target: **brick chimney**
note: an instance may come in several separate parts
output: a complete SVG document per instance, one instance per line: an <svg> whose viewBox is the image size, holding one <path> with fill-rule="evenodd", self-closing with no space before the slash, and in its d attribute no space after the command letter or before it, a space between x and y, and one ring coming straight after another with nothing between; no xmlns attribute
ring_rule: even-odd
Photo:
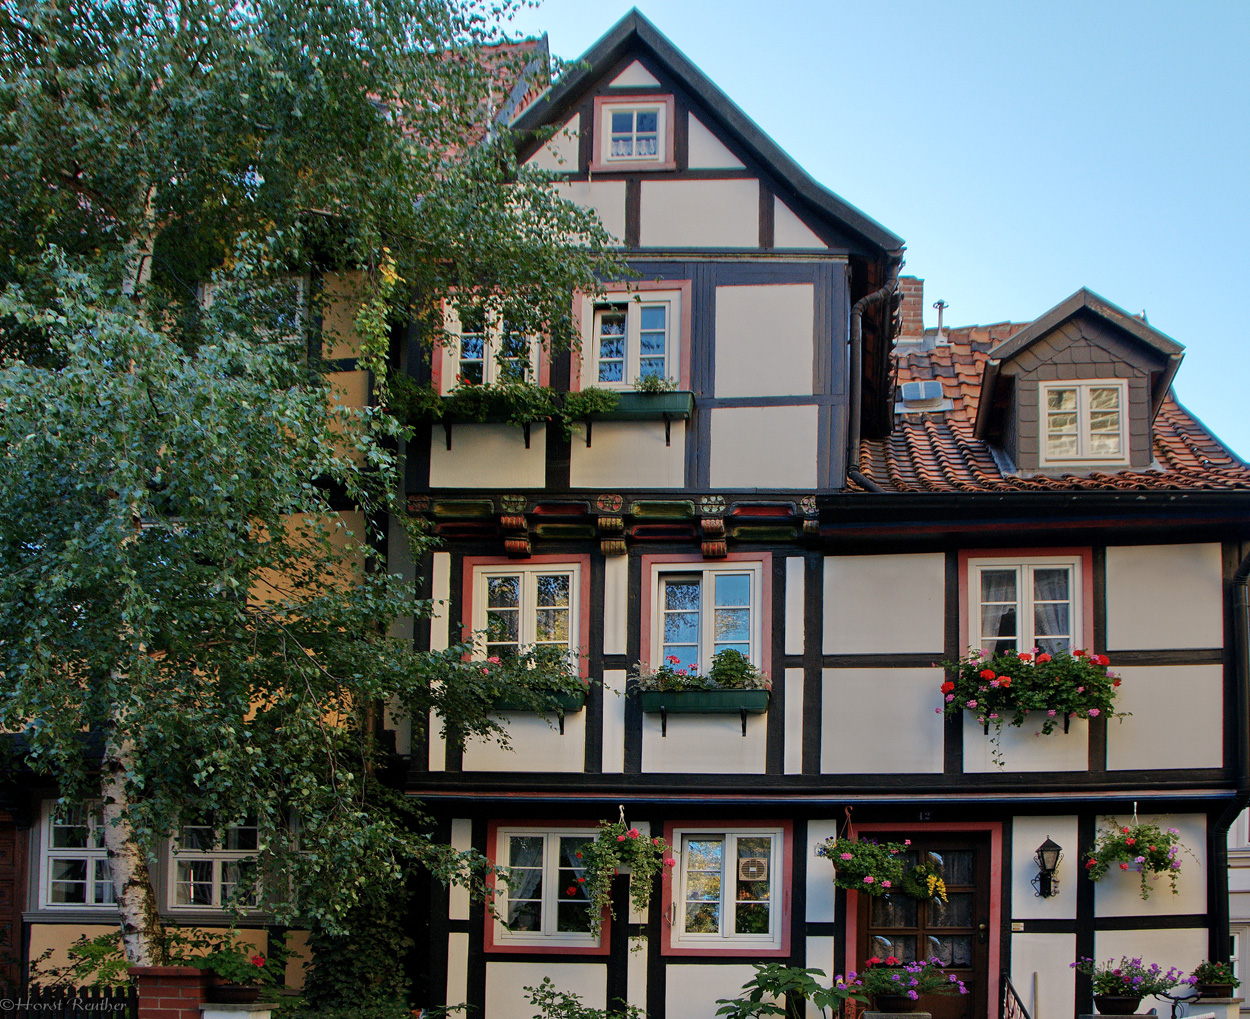
<svg viewBox="0 0 1250 1019"><path fill-rule="evenodd" d="M899 289L902 296L900 340L918 341L924 334L923 314L924 306L924 280L915 277L899 276Z"/></svg>

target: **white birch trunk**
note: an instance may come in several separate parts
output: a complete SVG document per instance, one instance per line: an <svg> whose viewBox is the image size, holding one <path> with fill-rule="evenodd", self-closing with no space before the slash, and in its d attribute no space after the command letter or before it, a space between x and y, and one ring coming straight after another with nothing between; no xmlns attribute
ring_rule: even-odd
<svg viewBox="0 0 1250 1019"><path fill-rule="evenodd" d="M153 885L144 850L135 842L129 818L129 799L125 778L134 754L133 744L113 732L106 741L101 768L101 787L103 803L103 833L118 905L123 948L126 958L134 965L162 965L166 962L161 934L162 928Z"/></svg>

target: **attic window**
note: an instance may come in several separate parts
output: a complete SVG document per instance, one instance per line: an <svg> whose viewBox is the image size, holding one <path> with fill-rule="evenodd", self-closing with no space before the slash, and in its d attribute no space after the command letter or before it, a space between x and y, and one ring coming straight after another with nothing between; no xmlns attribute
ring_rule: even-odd
<svg viewBox="0 0 1250 1019"><path fill-rule="evenodd" d="M606 172L618 170L667 170L675 168L673 141L674 97L653 94L647 96L597 97L595 103L594 156L591 167L592 171Z"/></svg>
<svg viewBox="0 0 1250 1019"><path fill-rule="evenodd" d="M942 384L939 380L906 381L899 388L899 400L895 408L896 413L910 413L931 410L943 410L950 409L952 405L950 401L945 399Z"/></svg>
<svg viewBox="0 0 1250 1019"><path fill-rule="evenodd" d="M1094 460L1122 462L1126 459L1125 414L1126 402L1126 384L1124 380L1093 380L1095 381L1042 383L1038 388L1042 412L1042 463L1049 464Z"/></svg>

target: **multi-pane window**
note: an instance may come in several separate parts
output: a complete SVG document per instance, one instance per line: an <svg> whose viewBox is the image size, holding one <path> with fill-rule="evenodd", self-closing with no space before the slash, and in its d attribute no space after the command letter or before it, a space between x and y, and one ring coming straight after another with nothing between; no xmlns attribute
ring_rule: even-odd
<svg viewBox="0 0 1250 1019"><path fill-rule="evenodd" d="M614 388L629 388L639 379L653 376L659 378L676 377L679 371L674 321L678 306L677 295L649 295L646 299L605 305L596 310L594 332L594 384Z"/></svg>
<svg viewBox="0 0 1250 1019"><path fill-rule="evenodd" d="M595 837L592 831L571 829L565 830L514 829L500 831L496 862L507 867L506 875L498 880L499 891L496 906L502 918L498 921L497 938L498 943L592 945L598 942L590 933L590 903L584 853Z"/></svg>
<svg viewBox="0 0 1250 1019"><path fill-rule="evenodd" d="M176 841L171 847L172 861L172 907L221 909L232 905L252 906L256 904L255 857L259 847L255 822L246 823L221 830L208 825L189 825L182 828Z"/></svg>
<svg viewBox="0 0 1250 1019"><path fill-rule="evenodd" d="M715 654L732 648L759 665L759 587L761 579L759 566L752 565L741 569L717 568L691 573L660 573L659 578L659 661L679 660L676 668L707 672Z"/></svg>
<svg viewBox="0 0 1250 1019"><path fill-rule="evenodd" d="M449 342L453 379L442 387L447 393L456 385L478 385L537 381L537 363L538 344L526 335L513 331L507 324L489 321L481 311L464 309L463 313L449 307L445 324L452 338Z"/></svg>
<svg viewBox="0 0 1250 1019"><path fill-rule="evenodd" d="M115 904L114 886L105 848L100 803L93 802L61 805L51 804L45 812L42 904L48 906L99 906Z"/></svg>
<svg viewBox="0 0 1250 1019"><path fill-rule="evenodd" d="M1080 562L1077 558L1012 562L981 560L969 562L970 606L975 606L973 644L990 653L1031 651L1035 647L1049 653L1080 646Z"/></svg>
<svg viewBox="0 0 1250 1019"><path fill-rule="evenodd" d="M1121 381L1096 381L1092 382L1042 383L1040 389L1043 410L1042 462L1059 462L1083 460L1122 460L1125 456L1125 384Z"/></svg>
<svg viewBox="0 0 1250 1019"><path fill-rule="evenodd" d="M664 157L662 140L664 127L665 108L663 104L648 104L635 107L609 107L605 109L608 131L606 154L607 161L661 161Z"/></svg>
<svg viewBox="0 0 1250 1019"><path fill-rule="evenodd" d="M579 573L577 566L480 568L476 574L475 613L474 628L484 634L484 648L488 657L506 657L523 648L538 646L554 646L566 648L572 653L576 648L576 613L574 609Z"/></svg>
<svg viewBox="0 0 1250 1019"><path fill-rule="evenodd" d="M783 838L782 829L746 829L738 830L677 829L673 835L678 867L673 886L672 923L672 945L686 948L729 949L751 946L765 950L778 948L782 942L781 889L780 880Z"/></svg>

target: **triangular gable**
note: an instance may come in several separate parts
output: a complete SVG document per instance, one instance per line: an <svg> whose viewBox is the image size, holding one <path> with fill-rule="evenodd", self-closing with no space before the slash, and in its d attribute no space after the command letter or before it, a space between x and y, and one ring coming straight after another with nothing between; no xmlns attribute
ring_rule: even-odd
<svg viewBox="0 0 1250 1019"><path fill-rule="evenodd" d="M731 155L738 148L760 164L778 183L786 195L790 212L811 222L819 219L879 253L896 254L904 247L902 239L816 182L638 11L633 9L571 66L571 70L517 118L512 126L523 135L566 120L572 107L588 89L635 53L641 52L663 74L669 77L701 105L704 126L720 134L724 141L716 140ZM634 60L615 76L613 84L629 73L638 61Z"/></svg>
<svg viewBox="0 0 1250 1019"><path fill-rule="evenodd" d="M661 83L636 59L610 83L609 87L614 88L649 87L657 86Z"/></svg>
<svg viewBox="0 0 1250 1019"><path fill-rule="evenodd" d="M745 164L726 147L692 112L688 122L688 168L693 169L736 169L743 168Z"/></svg>

